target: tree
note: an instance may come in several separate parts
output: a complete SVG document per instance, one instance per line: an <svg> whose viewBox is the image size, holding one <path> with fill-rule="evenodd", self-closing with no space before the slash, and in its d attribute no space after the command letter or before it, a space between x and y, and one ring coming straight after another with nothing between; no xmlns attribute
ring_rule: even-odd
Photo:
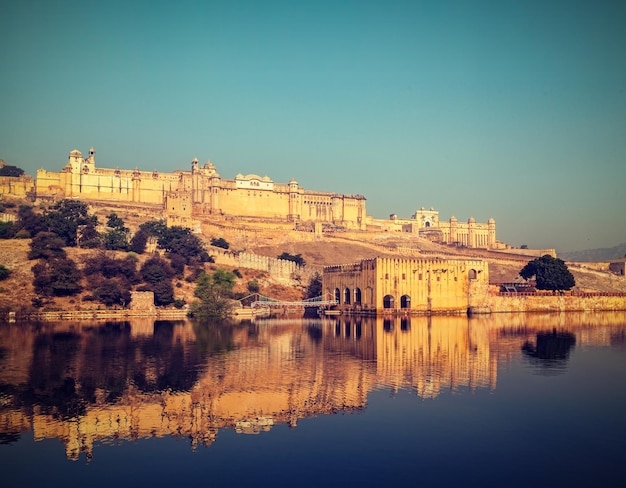
<svg viewBox="0 0 626 488"><path fill-rule="evenodd" d="M161 234L158 239L158 246L170 254L177 254L185 258L186 264L192 264L212 261L199 238L191 233L190 229L177 226L172 227L161 230Z"/></svg>
<svg viewBox="0 0 626 488"><path fill-rule="evenodd" d="M527 263L519 273L521 277L527 280L535 276L537 289L557 291L558 290L568 290L575 286L575 279L563 260L551 256L546 254Z"/></svg>
<svg viewBox="0 0 626 488"><path fill-rule="evenodd" d="M130 245L130 250L138 254L142 254L145 252L149 236L147 232L140 228L134 235L131 240Z"/></svg>
<svg viewBox="0 0 626 488"><path fill-rule="evenodd" d="M125 306L130 302L131 298L130 290L116 279L104 279L94 291L94 295L99 301L108 306L117 305Z"/></svg>
<svg viewBox="0 0 626 488"><path fill-rule="evenodd" d="M54 232L60 237L65 240L67 246L73 247L77 245L78 228L91 222L97 222L96 216L88 216L88 205L82 202L75 200L64 199L52 207L49 211L45 213L43 219L49 231Z"/></svg>
<svg viewBox="0 0 626 488"><path fill-rule="evenodd" d="M7 279L11 273L11 270L5 267L4 265L0 264L0 281Z"/></svg>
<svg viewBox="0 0 626 488"><path fill-rule="evenodd" d="M65 250L63 249L65 245L65 241L56 234L51 232L39 232L32 240L30 244L31 249L28 254L28 259L38 259L42 258L45 259L57 256L65 256Z"/></svg>
<svg viewBox="0 0 626 488"><path fill-rule="evenodd" d="M101 237L96 227L97 222L91 221L86 224L82 226L78 229L77 242L81 247L86 248L96 248L100 247L101 243Z"/></svg>
<svg viewBox="0 0 626 488"><path fill-rule="evenodd" d="M316 272L311 278L311 279L305 293L305 299L309 299L321 296L322 294L322 277L320 273Z"/></svg>
<svg viewBox="0 0 626 488"><path fill-rule="evenodd" d="M44 261L42 260L32 268L34 276L33 284L36 292L40 295L70 296L79 293L82 289L80 282L82 278L82 274L73 260L63 257L55 257Z"/></svg>
<svg viewBox="0 0 626 488"><path fill-rule="evenodd" d="M283 252L282 254L278 256L278 259L287 260L295 262L298 266L305 266L305 261L300 254L293 255L286 252Z"/></svg>
<svg viewBox="0 0 626 488"><path fill-rule="evenodd" d="M118 215L114 212L113 212L107 216L107 226L113 229L119 229L127 232L128 230L125 226L124 220L117 216Z"/></svg>
<svg viewBox="0 0 626 488"><path fill-rule="evenodd" d="M153 291L155 298L155 304L158 306L163 306L171 304L174 299L171 278L175 273L167 262L158 256L154 256L144 263L140 271L143 280L147 285L142 289L145 291Z"/></svg>
<svg viewBox="0 0 626 488"><path fill-rule="evenodd" d="M222 237L218 238L212 238L210 242L212 246L221 248L225 249L229 249L229 243Z"/></svg>
<svg viewBox="0 0 626 488"><path fill-rule="evenodd" d="M216 270L212 276L204 272L201 273L196 283L195 296L199 298L200 302L194 302L191 307L191 315L203 318L225 318L229 313L231 309L232 303L230 299L235 280L233 274L224 270Z"/></svg>
<svg viewBox="0 0 626 488"><path fill-rule="evenodd" d="M5 166L0 166L0 176L16 177L20 177L24 174L24 170L18 167L10 165L3 165Z"/></svg>
<svg viewBox="0 0 626 488"><path fill-rule="evenodd" d="M127 233L128 229L112 228L106 231L101 237L105 249L110 250L116 250L125 251L129 250L128 237Z"/></svg>

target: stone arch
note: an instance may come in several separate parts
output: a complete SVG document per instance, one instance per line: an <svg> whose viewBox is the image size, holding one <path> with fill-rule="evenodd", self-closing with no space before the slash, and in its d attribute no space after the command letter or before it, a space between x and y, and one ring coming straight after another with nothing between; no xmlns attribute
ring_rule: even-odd
<svg viewBox="0 0 626 488"><path fill-rule="evenodd" d="M468 278L471 280L476 280L477 278L477 271L474 269L470 269L468 274Z"/></svg>
<svg viewBox="0 0 626 488"><path fill-rule="evenodd" d="M336 288L334 292L334 297L335 301L339 304L341 303L341 293L339 289L340 288Z"/></svg>
<svg viewBox="0 0 626 488"><path fill-rule="evenodd" d="M361 289L357 287L354 292L354 301L355 305L361 305L362 301L362 296Z"/></svg>
<svg viewBox="0 0 626 488"><path fill-rule="evenodd" d="M349 288L345 288L344 291L344 303L349 305L350 303L351 305L351 292Z"/></svg>
<svg viewBox="0 0 626 488"><path fill-rule="evenodd" d="M402 295L401 298L400 307L403 309L410 309L411 307L411 297L408 295Z"/></svg>
<svg viewBox="0 0 626 488"><path fill-rule="evenodd" d="M393 295L385 295L383 299L383 308L388 309L394 309L395 307L395 299Z"/></svg>

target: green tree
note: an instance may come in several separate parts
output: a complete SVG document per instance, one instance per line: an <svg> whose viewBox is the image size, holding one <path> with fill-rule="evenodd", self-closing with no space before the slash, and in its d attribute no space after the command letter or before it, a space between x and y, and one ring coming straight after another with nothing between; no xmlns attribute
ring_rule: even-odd
<svg viewBox="0 0 626 488"><path fill-rule="evenodd" d="M146 285L142 290L154 292L155 298L155 304L158 306L163 306L171 304L174 300L172 283L171 282L174 272L168 262L158 256L154 256L144 263L140 271L141 276Z"/></svg>
<svg viewBox="0 0 626 488"><path fill-rule="evenodd" d="M148 240L150 236L147 232L142 229L139 229L132 238L130 242L130 250L138 254L142 254L145 252Z"/></svg>
<svg viewBox="0 0 626 488"><path fill-rule="evenodd" d="M317 271L311 278L306 290L304 298L309 299L321 296L322 294L322 275Z"/></svg>
<svg viewBox="0 0 626 488"><path fill-rule="evenodd" d="M10 239L14 237L16 233L16 226L12 223L14 222L0 222L0 239Z"/></svg>
<svg viewBox="0 0 626 488"><path fill-rule="evenodd" d="M65 252L64 247L66 242L56 234L51 232L39 232L32 240L30 244L31 249L28 254L28 259L34 260L35 259L45 259L55 257L65 256Z"/></svg>
<svg viewBox="0 0 626 488"><path fill-rule="evenodd" d="M162 249L171 254L177 254L185 258L186 264L194 264L204 262L210 262L211 260L202 243L198 237L191 233L190 229L177 226L173 226L162 231L161 235L158 239L158 246Z"/></svg>
<svg viewBox="0 0 626 488"><path fill-rule="evenodd" d="M201 273L196 283L195 296L199 298L199 302L194 302L191 307L191 314L198 317L215 319L218 318L225 318L230 312L232 305L231 297L235 279L233 274L225 270L218 269L211 275L204 272Z"/></svg>
<svg viewBox="0 0 626 488"><path fill-rule="evenodd" d="M105 249L110 250L116 250L125 251L129 250L128 235L127 233L128 229L112 228L105 231L101 237Z"/></svg>
<svg viewBox="0 0 626 488"><path fill-rule="evenodd" d="M295 262L297 265L301 266L305 266L305 261L302 257L301 254L297 254L293 255L286 252L283 252L282 254L278 256L278 259L287 260Z"/></svg>
<svg viewBox="0 0 626 488"><path fill-rule="evenodd" d="M94 295L99 301L108 306L117 305L126 306L129 302L130 304L131 296L129 289L122 284L118 279L104 279L94 291Z"/></svg>
<svg viewBox="0 0 626 488"><path fill-rule="evenodd" d="M222 237L218 238L212 238L210 242L211 242L211 245L217 247L225 249L229 249L230 246L228 242Z"/></svg>
<svg viewBox="0 0 626 488"><path fill-rule="evenodd" d="M102 244L101 237L96 227L97 222L91 221L86 224L82 226L78 229L77 243L83 248L98 248Z"/></svg>
<svg viewBox="0 0 626 488"><path fill-rule="evenodd" d="M78 228L91 222L97 222L96 216L88 216L88 205L80 201L74 200L64 199L52 207L49 211L45 213L43 219L49 231L54 232L60 237L65 240L67 246L72 247L77 245Z"/></svg>
<svg viewBox="0 0 626 488"><path fill-rule="evenodd" d="M527 280L535 276L537 289L557 291L564 290L569 290L575 286L575 279L563 260L551 256L546 254L527 263L519 273L521 277Z"/></svg>
<svg viewBox="0 0 626 488"><path fill-rule="evenodd" d="M79 293L82 289L81 283L82 274L76 265L74 261L65 257L55 257L47 260L42 260L32 267L34 277L33 284L36 292L40 295L70 296Z"/></svg>
<svg viewBox="0 0 626 488"><path fill-rule="evenodd" d="M10 269L6 268L4 265L0 264L0 281L7 279L11 273Z"/></svg>
<svg viewBox="0 0 626 488"><path fill-rule="evenodd" d="M15 166L9 165L5 165L1 167L0 168L0 176L17 177L21 177L24 173L24 171L20 168Z"/></svg>
<svg viewBox="0 0 626 488"><path fill-rule="evenodd" d="M119 229L124 231L128 231L128 230L125 225L124 220L117 216L118 215L114 212L113 212L107 216L107 226L113 229Z"/></svg>

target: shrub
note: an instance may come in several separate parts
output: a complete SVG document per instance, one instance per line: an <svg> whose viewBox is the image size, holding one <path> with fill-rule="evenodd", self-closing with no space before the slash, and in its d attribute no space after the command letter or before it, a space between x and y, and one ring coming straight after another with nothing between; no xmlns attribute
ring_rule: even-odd
<svg viewBox="0 0 626 488"><path fill-rule="evenodd" d="M225 249L229 249L229 244L224 238L220 237L221 238L212 238L210 242L212 246L221 248Z"/></svg>
<svg viewBox="0 0 626 488"><path fill-rule="evenodd" d="M5 265L0 264L0 281L7 279L10 276L11 272L9 269L4 266Z"/></svg>
<svg viewBox="0 0 626 488"><path fill-rule="evenodd" d="M51 295L60 296L70 296L79 293L82 289L81 283L82 274L73 260L63 257L56 257L37 263L32 269L35 276L33 282L37 294L47 296Z"/></svg>
<svg viewBox="0 0 626 488"><path fill-rule="evenodd" d="M63 248L67 243L55 233L49 232L39 232L33 239L30 244L31 249L28 254L28 259L38 259L42 258L46 259L56 257L65 256L65 252Z"/></svg>

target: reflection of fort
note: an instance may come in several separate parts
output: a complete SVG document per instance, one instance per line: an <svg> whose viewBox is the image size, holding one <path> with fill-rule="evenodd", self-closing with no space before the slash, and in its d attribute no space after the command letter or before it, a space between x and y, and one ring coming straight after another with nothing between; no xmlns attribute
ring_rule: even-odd
<svg viewBox="0 0 626 488"><path fill-rule="evenodd" d="M377 389L410 389L425 398L433 398L447 390L495 388L498 363L520 355L523 344L535 342L539 332L568 331L576 335L576 346L624 341L625 314L569 314L561 316L536 314L483 317L470 320L461 317L345 318L308 321L299 319L224 326L203 326L187 322L127 323L98 325L91 324L52 326L40 329L4 325L0 327L0 429L4 443L14 441L31 429L35 439L57 438L65 444L68 457L75 460L82 451L91 456L95 443L172 435L190 438L193 445L211 445L220 429L229 428L241 433L257 433L281 422L295 427L300 418L366 408L367 394Z"/></svg>

